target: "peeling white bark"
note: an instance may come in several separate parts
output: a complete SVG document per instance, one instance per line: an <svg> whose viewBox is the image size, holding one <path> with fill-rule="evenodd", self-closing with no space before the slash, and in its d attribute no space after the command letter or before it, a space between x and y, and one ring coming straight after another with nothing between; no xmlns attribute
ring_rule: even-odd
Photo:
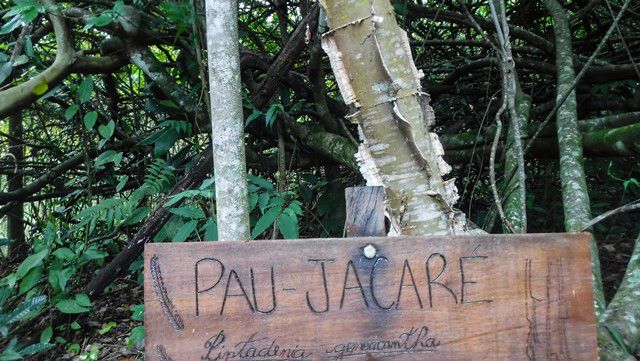
<svg viewBox="0 0 640 361"><path fill-rule="evenodd" d="M441 158L444 152L436 134L428 131L435 118L427 94L423 93L420 84L421 73L415 67L406 33L397 25L392 8L388 0L377 0L357 2L346 0L328 0L323 3L331 30L323 36L322 47L329 56L343 99L352 109L351 120L358 123L362 142L356 155L362 173L368 185L381 185L385 187L387 209L392 225L392 234L457 234L466 232L465 216L452 209L458 197L453 179L446 182L443 178L452 168Z"/></svg>

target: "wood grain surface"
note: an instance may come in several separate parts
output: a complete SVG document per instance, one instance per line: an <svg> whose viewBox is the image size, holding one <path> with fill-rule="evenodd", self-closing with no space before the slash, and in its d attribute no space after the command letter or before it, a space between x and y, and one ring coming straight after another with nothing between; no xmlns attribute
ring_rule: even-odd
<svg viewBox="0 0 640 361"><path fill-rule="evenodd" d="M587 235L582 234L538 234L534 235L441 236L424 237L323 239L167 244L147 244L145 251L145 320L147 360L438 360L596 360L596 333Z"/></svg>

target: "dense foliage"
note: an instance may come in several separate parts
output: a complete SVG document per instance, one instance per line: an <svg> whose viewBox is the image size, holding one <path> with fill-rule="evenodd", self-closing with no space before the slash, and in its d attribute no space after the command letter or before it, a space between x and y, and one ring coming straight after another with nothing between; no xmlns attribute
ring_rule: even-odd
<svg viewBox="0 0 640 361"><path fill-rule="evenodd" d="M121 254L131 241L175 242L216 240L217 228L210 156L210 115L207 78L204 1L106 1L0 0L0 217L0 234L7 233L0 243L0 360L17 360L30 357L78 357L88 360L140 355L143 345L141 276L142 264L138 253ZM239 2L239 20L252 238L339 237L343 235L345 187L364 184L354 157L358 144L358 129L351 123L318 35L327 27L314 2L277 0ZM496 211L489 174L489 154L496 129L494 118L500 104L499 58L491 44L495 28L486 1L394 1L399 23L408 33L417 67L424 72L423 87L429 92L446 158L452 164L461 198L456 206L479 227L490 233L508 232ZM633 2L576 88L579 124L585 158L586 177L593 216L640 199L640 64L640 3ZM542 1L530 0L507 3L511 40L520 89L532 102L525 131L528 232L560 232L565 230L555 119L543 124L556 103L556 52L551 18ZM575 70L580 71L604 37L624 2L616 0L575 0L563 2L569 15ZM607 298L612 297L623 275L638 233L638 212L623 212L593 226L600 250ZM500 193L511 192L505 148L509 147L508 133L503 131L495 164ZM105 268L117 260L124 270Z"/></svg>

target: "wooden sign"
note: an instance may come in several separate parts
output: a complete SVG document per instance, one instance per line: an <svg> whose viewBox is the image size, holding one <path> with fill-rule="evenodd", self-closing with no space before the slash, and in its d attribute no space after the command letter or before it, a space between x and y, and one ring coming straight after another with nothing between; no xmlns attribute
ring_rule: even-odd
<svg viewBox="0 0 640 361"><path fill-rule="evenodd" d="M434 237L364 238L163 244L147 244L145 252L145 319L147 360L172 361L222 360L464 360L596 360L596 330L593 303L588 235L580 234L540 234L536 235Z"/></svg>

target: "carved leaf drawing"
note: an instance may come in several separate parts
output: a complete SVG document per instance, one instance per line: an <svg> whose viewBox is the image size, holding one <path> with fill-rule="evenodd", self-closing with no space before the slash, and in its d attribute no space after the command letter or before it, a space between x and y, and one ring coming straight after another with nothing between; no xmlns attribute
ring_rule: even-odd
<svg viewBox="0 0 640 361"><path fill-rule="evenodd" d="M160 302L162 309L166 316L169 322L175 330L180 331L184 329L184 324L182 319L169 297L163 280L158 258L155 254L150 261L150 271L155 292L159 302Z"/></svg>

